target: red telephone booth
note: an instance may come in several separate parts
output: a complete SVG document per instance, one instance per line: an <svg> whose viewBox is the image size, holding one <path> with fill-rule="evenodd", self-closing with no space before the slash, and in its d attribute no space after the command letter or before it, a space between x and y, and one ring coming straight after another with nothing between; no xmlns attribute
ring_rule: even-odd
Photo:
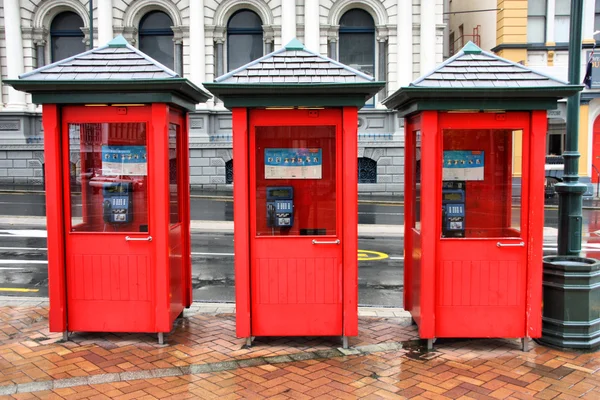
<svg viewBox="0 0 600 400"><path fill-rule="evenodd" d="M405 118L405 228L404 232L405 306L418 326L420 337L427 340L431 348L433 338L454 337L489 337L522 338L525 348L528 339L541 336L542 285L542 252L544 217L544 172L547 124L546 110L556 108L556 101L581 89L541 74L487 52L470 43L433 71L394 93L383 102L387 107L397 109Z"/></svg>
<svg viewBox="0 0 600 400"><path fill-rule="evenodd" d="M211 96L131 46L120 36L106 45L27 73L9 82L15 89L32 93L34 103L43 105L50 314L50 332L78 331L157 332L162 343L163 333L171 330L173 322L192 301L190 245L189 169L187 112Z"/></svg>
<svg viewBox="0 0 600 400"><path fill-rule="evenodd" d="M358 289L357 268L357 109L385 85L365 74L305 49L299 41L294 40L285 47L204 85L233 112L234 196L234 227L236 298L236 324L238 337L271 336L356 336L358 331L357 312Z"/></svg>

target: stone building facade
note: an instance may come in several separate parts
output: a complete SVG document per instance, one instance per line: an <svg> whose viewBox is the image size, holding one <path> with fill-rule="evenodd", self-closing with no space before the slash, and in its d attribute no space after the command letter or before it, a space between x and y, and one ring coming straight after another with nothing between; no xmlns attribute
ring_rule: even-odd
<svg viewBox="0 0 600 400"><path fill-rule="evenodd" d="M2 79L12 78L41 66L78 53L90 47L92 38L95 46L106 43L120 33L132 44L198 85L283 46L295 37L304 43L306 48L340 61L387 82L387 87L359 112L359 192L376 194L401 194L403 190L403 120L380 104L385 96L435 67L447 53L444 11L449 8L447 0L94 0L91 14L87 0L3 0L0 10L0 75ZM42 185L44 160L40 107L32 104L29 96L0 83L0 185ZM232 187L231 115L216 98L200 105L190 116L190 151L191 185L197 189L230 191Z"/></svg>

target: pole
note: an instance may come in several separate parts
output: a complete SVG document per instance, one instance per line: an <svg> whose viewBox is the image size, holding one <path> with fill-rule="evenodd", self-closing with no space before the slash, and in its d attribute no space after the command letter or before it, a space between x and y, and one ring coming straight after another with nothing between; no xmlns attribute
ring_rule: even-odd
<svg viewBox="0 0 600 400"><path fill-rule="evenodd" d="M578 164L580 156L578 149L580 93L579 91L567 99L567 119L565 149L563 153L564 161L564 177L562 182L555 185L555 189L559 197L558 255L579 256L581 251L582 229L582 197L587 188L585 184L579 182ZM570 21L569 54L568 75L570 84L578 86L581 82L580 77L581 63L583 0L571 0Z"/></svg>
<svg viewBox="0 0 600 400"><path fill-rule="evenodd" d="M93 15L93 0L89 0L89 27L90 27L89 31L89 35L90 49L94 49L94 36Z"/></svg>

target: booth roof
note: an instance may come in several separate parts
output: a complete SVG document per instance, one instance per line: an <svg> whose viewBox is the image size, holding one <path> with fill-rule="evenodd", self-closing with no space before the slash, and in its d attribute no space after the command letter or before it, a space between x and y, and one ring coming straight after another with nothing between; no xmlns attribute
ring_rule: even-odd
<svg viewBox="0 0 600 400"><path fill-rule="evenodd" d="M108 44L42 67L22 75L17 79L4 81L16 89L34 94L33 102L38 104L51 103L131 103L135 97L145 103L163 100L169 97L164 94L171 94L192 105L205 101L211 97L209 93L199 88L170 69L156 61L129 44L122 36L118 36ZM125 95L124 99L120 94Z"/></svg>
<svg viewBox="0 0 600 400"><path fill-rule="evenodd" d="M341 63L308 50L296 38L282 48L215 79L214 82L204 83L205 87L218 97L222 99L227 107L276 106L335 106L352 105L361 106L371 97L384 87L385 82L378 82L372 77Z"/></svg>
<svg viewBox="0 0 600 400"><path fill-rule="evenodd" d="M438 66L433 70L392 94L382 102L387 108L399 110L404 115L423 110L451 110L466 109L489 110L493 109L518 110L555 109L557 99L570 96L581 90L583 86L570 84L482 50L472 42L468 42L461 51Z"/></svg>

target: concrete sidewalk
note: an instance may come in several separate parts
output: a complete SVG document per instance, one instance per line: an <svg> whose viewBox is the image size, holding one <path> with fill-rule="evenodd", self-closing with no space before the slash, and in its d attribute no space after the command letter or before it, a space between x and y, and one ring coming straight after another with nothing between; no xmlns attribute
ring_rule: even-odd
<svg viewBox="0 0 600 400"><path fill-rule="evenodd" d="M553 350L531 342L532 349L526 353L520 351L520 341L515 339L438 340L433 351L428 352L418 343L416 329L406 316L375 317L359 316L359 336L351 338L349 349L340 348L340 337L290 337L256 338L251 347L244 346L245 340L235 337L235 318L230 309L194 304L166 337L167 344L159 345L152 334L72 333L65 343L61 334L48 332L48 307L44 299L10 299L0 296L0 397L19 399L183 399L187 398L252 399L346 399L365 398L372 399L415 398L442 399L569 398L600 399L600 354Z"/></svg>

